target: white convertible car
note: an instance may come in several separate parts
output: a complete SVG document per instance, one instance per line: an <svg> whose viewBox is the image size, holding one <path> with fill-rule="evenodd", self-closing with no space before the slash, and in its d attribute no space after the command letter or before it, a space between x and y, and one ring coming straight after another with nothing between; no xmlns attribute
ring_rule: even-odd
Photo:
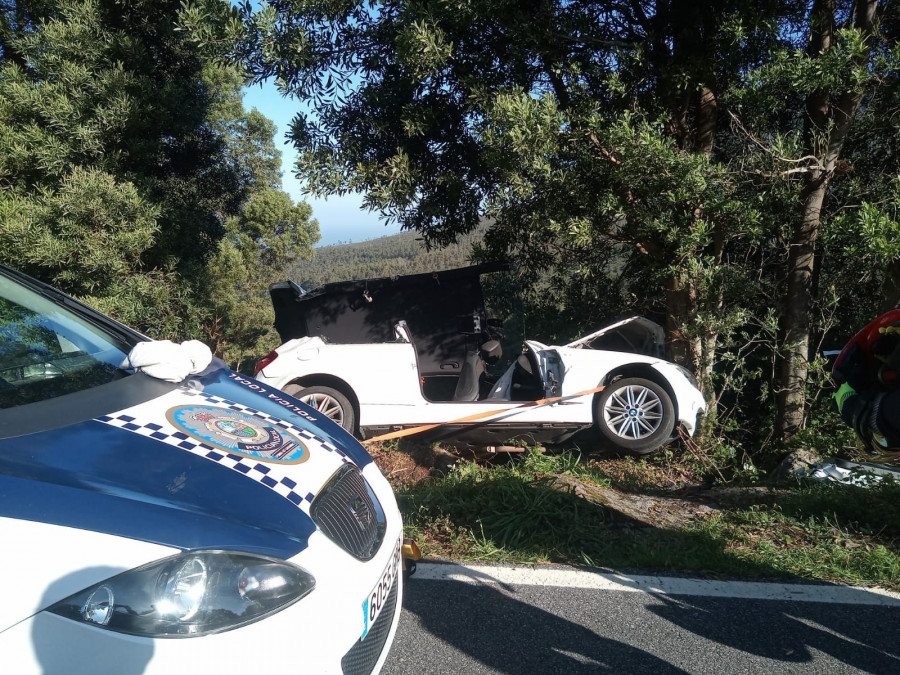
<svg viewBox="0 0 900 675"><path fill-rule="evenodd" d="M256 379L301 399L345 428L366 438L409 427L440 425L432 434L483 445L497 445L514 438L555 443L594 425L610 443L635 454L651 453L672 439L679 427L691 435L706 404L689 371L664 359L663 329L647 319L633 316L568 344L554 347L530 340L503 373L491 378L488 367L500 357L500 343L491 337L493 322L486 319L479 277L502 268L484 265L437 273L332 284L308 292L290 281L271 287L277 329L286 342L258 362Z"/></svg>
<svg viewBox="0 0 900 675"><path fill-rule="evenodd" d="M233 371L215 359L205 370L176 383L121 369L124 358L145 338L47 286L0 265L0 528L6 584L0 610L0 669L8 674L299 673L370 674L381 669L400 617L403 578L400 572L402 524L391 488L360 444L337 425L295 400Z"/></svg>

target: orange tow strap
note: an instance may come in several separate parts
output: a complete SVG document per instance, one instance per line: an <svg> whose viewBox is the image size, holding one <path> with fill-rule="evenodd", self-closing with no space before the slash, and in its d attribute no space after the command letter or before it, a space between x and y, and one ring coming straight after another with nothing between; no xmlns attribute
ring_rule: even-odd
<svg viewBox="0 0 900 675"><path fill-rule="evenodd" d="M514 415L527 408L538 407L600 392L605 388L601 386L569 395L542 399L526 402L520 405L509 408L496 409L474 414L446 422L422 425L388 433L362 441L363 444L400 438L420 433L444 426L473 422L504 413Z"/></svg>

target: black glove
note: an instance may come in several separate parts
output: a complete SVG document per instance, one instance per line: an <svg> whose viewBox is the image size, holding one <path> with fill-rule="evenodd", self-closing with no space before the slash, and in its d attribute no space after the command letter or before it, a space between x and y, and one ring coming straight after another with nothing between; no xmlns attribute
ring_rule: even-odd
<svg viewBox="0 0 900 675"><path fill-rule="evenodd" d="M848 383L854 390L858 391L872 386L872 378L869 372L864 354L858 344L852 344L834 366L832 372L833 379L838 383Z"/></svg>

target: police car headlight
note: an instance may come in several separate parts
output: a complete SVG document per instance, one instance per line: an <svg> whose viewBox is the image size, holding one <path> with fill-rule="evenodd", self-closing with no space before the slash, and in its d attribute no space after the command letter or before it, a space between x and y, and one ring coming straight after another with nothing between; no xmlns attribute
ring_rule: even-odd
<svg viewBox="0 0 900 675"><path fill-rule="evenodd" d="M86 589L50 607L48 611L70 619L122 633L147 637L193 637L230 630L259 620L296 602L313 590L315 583L313 576L301 568L286 562L262 556L222 551L206 551L180 554L121 574Z"/></svg>

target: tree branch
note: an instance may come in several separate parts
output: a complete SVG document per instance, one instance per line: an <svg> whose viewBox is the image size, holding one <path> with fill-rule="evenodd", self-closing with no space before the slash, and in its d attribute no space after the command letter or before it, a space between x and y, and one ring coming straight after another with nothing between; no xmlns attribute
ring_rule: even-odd
<svg viewBox="0 0 900 675"><path fill-rule="evenodd" d="M733 123L741 133L742 133L754 144L764 152L778 161L789 163L796 163L808 162L807 166L793 169L778 173L777 175L787 175L787 174L808 172L813 170L824 171L825 168L820 159L813 155L808 155L795 159L781 156L777 154L749 132L733 112L727 111Z"/></svg>

